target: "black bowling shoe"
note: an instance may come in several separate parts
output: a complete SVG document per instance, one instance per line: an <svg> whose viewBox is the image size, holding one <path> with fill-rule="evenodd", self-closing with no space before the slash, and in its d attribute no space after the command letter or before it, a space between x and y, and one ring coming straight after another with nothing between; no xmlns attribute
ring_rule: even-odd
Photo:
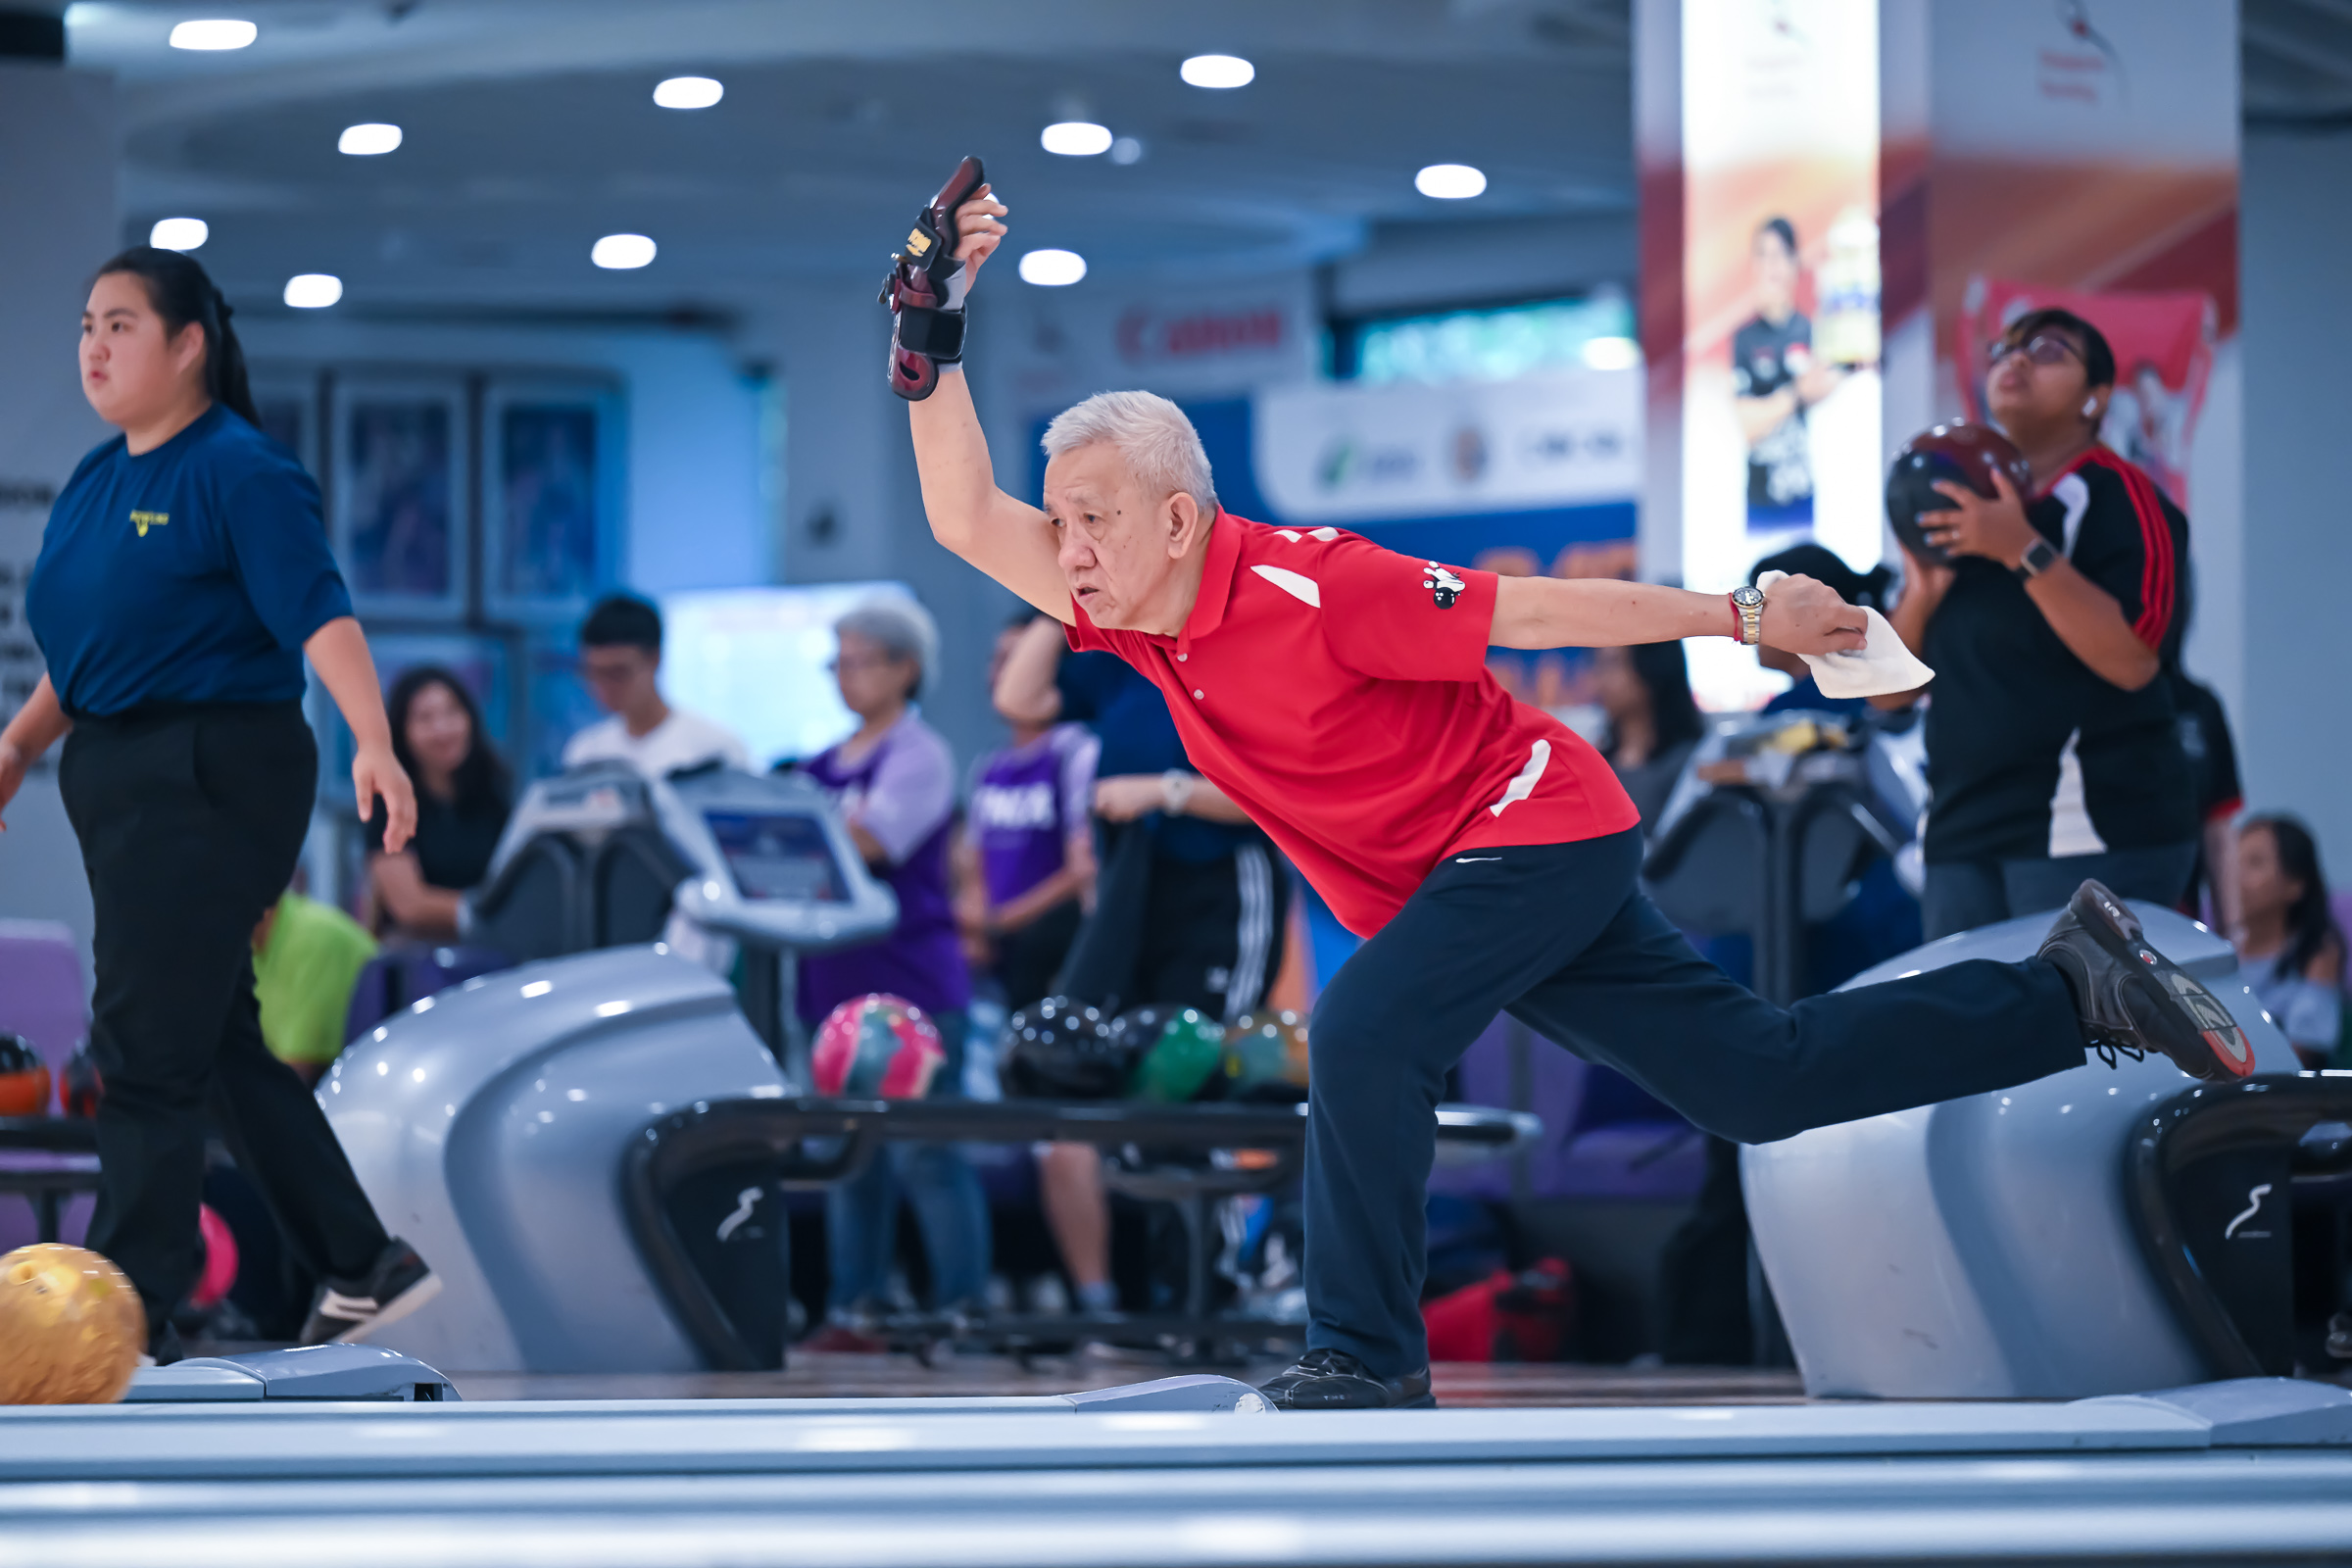
<svg viewBox="0 0 2352 1568"><path fill-rule="evenodd" d="M411 1247L395 1238L386 1245L367 1278L356 1280L329 1278L304 1329L302 1344L360 1343L376 1331L420 1307L439 1294L440 1281Z"/></svg>
<svg viewBox="0 0 2352 1568"><path fill-rule="evenodd" d="M1300 1411L1397 1408L1435 1408L1428 1367L1395 1380L1377 1379L1358 1358L1343 1350L1310 1348L1299 1361L1263 1385L1260 1392L1277 1410Z"/></svg>
<svg viewBox="0 0 2352 1568"><path fill-rule="evenodd" d="M2045 937L2038 956L2057 966L2073 993L2081 1024L2090 1046L2112 1065L2118 1053L2138 1059L2151 1051L2162 1053L2192 1077L2221 1083L2245 1079L2255 1070L2250 1041L2207 989L2151 948L2138 919L2122 900L2097 881L2085 880Z"/></svg>

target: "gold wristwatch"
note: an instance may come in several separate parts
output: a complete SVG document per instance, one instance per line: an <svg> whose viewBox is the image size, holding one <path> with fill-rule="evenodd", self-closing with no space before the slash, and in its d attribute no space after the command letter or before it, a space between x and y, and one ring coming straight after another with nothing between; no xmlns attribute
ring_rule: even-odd
<svg viewBox="0 0 2352 1568"><path fill-rule="evenodd" d="M1738 639L1745 646L1757 646L1761 639L1761 617L1765 603L1765 596L1761 590L1751 585L1745 585L1731 591L1729 598L1739 621Z"/></svg>

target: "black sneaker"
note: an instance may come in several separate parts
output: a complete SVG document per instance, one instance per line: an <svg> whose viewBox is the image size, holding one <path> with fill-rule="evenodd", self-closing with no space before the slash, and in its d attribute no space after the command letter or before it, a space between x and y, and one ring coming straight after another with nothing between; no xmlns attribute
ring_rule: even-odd
<svg viewBox="0 0 2352 1568"><path fill-rule="evenodd" d="M2149 946L2140 922L2124 902L2099 882L2085 880L2046 935L2037 955L2057 966L2073 993L2082 1026L2090 1045L2112 1067L2119 1054L2140 1060L2150 1050L2162 1053L2192 1077L2221 1083L2245 1079L2255 1070L2249 1039L2207 989Z"/></svg>
<svg viewBox="0 0 2352 1568"><path fill-rule="evenodd" d="M1297 1363L1262 1386L1260 1391L1275 1409L1298 1411L1396 1408L1435 1408L1428 1368L1392 1381L1375 1378L1359 1359L1347 1352L1329 1348L1308 1350Z"/></svg>
<svg viewBox="0 0 2352 1568"><path fill-rule="evenodd" d="M328 1279L303 1332L303 1345L363 1342L379 1329L415 1311L437 1296L442 1284L411 1247L395 1238L383 1249L369 1274L361 1280Z"/></svg>

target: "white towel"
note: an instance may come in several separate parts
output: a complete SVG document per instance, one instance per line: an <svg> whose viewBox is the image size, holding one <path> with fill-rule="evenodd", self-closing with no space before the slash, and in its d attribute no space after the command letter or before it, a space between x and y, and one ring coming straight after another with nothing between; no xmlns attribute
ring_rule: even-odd
<svg viewBox="0 0 2352 1568"><path fill-rule="evenodd" d="M1824 697L1839 699L1868 697L1915 690L1933 681L1935 672L1913 654L1886 618L1876 609L1864 609L1868 624L1864 649L1803 655ZM1769 596L1772 586L1788 574L1771 570L1760 575L1756 585Z"/></svg>

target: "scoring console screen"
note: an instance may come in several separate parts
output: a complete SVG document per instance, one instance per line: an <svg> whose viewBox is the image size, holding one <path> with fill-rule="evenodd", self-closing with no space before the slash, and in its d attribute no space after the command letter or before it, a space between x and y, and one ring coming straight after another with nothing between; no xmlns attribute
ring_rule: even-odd
<svg viewBox="0 0 2352 1568"><path fill-rule="evenodd" d="M703 814L744 899L832 903L846 902L848 894L829 844L817 819L795 813L708 811Z"/></svg>

